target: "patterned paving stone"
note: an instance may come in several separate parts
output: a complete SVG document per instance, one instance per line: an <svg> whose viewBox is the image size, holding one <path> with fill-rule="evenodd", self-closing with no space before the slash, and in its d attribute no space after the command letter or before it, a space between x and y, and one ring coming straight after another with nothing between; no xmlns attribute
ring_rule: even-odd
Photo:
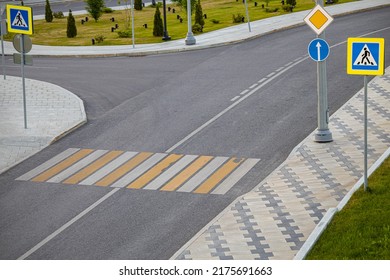
<svg viewBox="0 0 390 280"><path fill-rule="evenodd" d="M364 149L363 130L363 112L362 90L331 117L329 126L333 134L334 142L320 144L313 141L313 134L300 144L283 164L268 176L264 182L254 188L251 192L236 200L217 220L210 223L208 230L198 235L175 255L179 259L293 259L308 237L329 208L336 207L339 202L360 178L363 172L363 153ZM368 155L370 164L374 163L390 146L390 73L383 76L374 78L369 85ZM205 242L208 242L209 251L200 250Z"/></svg>

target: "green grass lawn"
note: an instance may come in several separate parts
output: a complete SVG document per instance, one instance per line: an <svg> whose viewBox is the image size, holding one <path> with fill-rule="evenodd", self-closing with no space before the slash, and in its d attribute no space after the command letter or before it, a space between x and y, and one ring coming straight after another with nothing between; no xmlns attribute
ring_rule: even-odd
<svg viewBox="0 0 390 280"><path fill-rule="evenodd" d="M390 260L390 156L384 162L369 179L368 184L370 192L364 192L363 187L356 192L342 211L337 214L307 257L307 259L318 260L373 260Z"/></svg>
<svg viewBox="0 0 390 280"><path fill-rule="evenodd" d="M84 46L91 45L91 39L101 35L105 37L104 41L99 45L117 45L132 44L131 38L119 38L117 31L121 31L125 30L125 11L115 11L112 13L104 14L96 23L92 18L82 26L81 21L85 16L75 16L77 29L78 32L77 37L70 39L66 37L67 18L55 19L50 24L43 20L34 21L34 34L30 36L34 44L58 46ZM207 17L203 31L208 32L234 25L232 15L240 14L246 17L245 7L241 0L201 0L203 12ZM155 8L151 7L146 7L141 11L135 11L135 44L155 43L162 42L161 37L153 37L153 24ZM187 33L187 19L185 10L172 4L167 6L175 9L177 13L167 12L167 24L168 32L173 40L178 39L185 38ZM264 1L256 0L258 7L254 5L255 0L248 0L248 7L250 20L253 21L279 15L289 13L282 9L281 0L269 0L269 9L279 8L277 12L268 12L260 6L266 5ZM294 10L294 12L313 8L315 4L312 0L297 0L297 4ZM115 32L111 32L111 29L116 23L120 26ZM339 0L339 3L350 2L354 0ZM178 15L183 18L182 24L177 18ZM9 41L13 36L11 33L6 37ZM115 24L110 21L111 17L115 17ZM144 24L148 25L147 29L143 28ZM194 25L194 13L192 22ZM53 12L59 12L54 9Z"/></svg>

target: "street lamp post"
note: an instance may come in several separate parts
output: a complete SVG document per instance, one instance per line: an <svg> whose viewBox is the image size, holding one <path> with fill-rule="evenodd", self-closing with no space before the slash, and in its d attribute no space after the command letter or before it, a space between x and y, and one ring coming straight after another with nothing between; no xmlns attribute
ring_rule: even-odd
<svg viewBox="0 0 390 280"><path fill-rule="evenodd" d="M187 0L187 6L188 30L187 36L185 40L185 44L188 45L192 45L196 44L196 40L194 36L193 35L192 29L191 14L191 0Z"/></svg>
<svg viewBox="0 0 390 280"><path fill-rule="evenodd" d="M171 39L171 38L168 34L167 28L166 15L166 0L163 0L163 11L164 25L163 36L162 40L167 41Z"/></svg>

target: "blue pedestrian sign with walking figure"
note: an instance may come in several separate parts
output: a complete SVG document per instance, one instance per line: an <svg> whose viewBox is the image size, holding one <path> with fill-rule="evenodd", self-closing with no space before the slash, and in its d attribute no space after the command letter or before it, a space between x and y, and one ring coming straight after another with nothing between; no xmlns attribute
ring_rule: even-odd
<svg viewBox="0 0 390 280"><path fill-rule="evenodd" d="M308 53L311 58L315 61L320 62L318 61L323 61L329 56L330 48L328 44L325 40L318 38L311 41L308 46Z"/></svg>
<svg viewBox="0 0 390 280"><path fill-rule="evenodd" d="M347 74L370 75L383 75L384 69L384 38L348 38L347 63Z"/></svg>
<svg viewBox="0 0 390 280"><path fill-rule="evenodd" d="M378 65L374 57L378 57L379 44L369 44L355 43L353 46L353 57L357 58L354 60L353 67L355 69L359 69L371 68L371 67L376 70L378 67ZM369 47L368 45L370 45L370 49ZM358 51L360 48L360 52Z"/></svg>
<svg viewBox="0 0 390 280"><path fill-rule="evenodd" d="M30 7L23 6L7 5L8 30L10 32L21 34L25 34L29 35L33 34L33 23L32 16L33 18L32 12L32 8Z"/></svg>

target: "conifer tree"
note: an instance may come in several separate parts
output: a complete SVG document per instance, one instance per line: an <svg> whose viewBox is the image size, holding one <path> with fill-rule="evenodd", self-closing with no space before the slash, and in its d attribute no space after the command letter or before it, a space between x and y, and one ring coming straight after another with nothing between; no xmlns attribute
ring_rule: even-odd
<svg viewBox="0 0 390 280"><path fill-rule="evenodd" d="M96 23L101 16L103 12L104 11L102 11L105 6L105 4L104 0L86 0L87 5L86 9L88 12L94 19L95 19Z"/></svg>
<svg viewBox="0 0 390 280"><path fill-rule="evenodd" d="M161 16L161 11L160 13L159 7L160 6L156 5L156 9L154 17L154 22L153 35L157 37L158 36L163 36L163 24Z"/></svg>
<svg viewBox="0 0 390 280"><path fill-rule="evenodd" d="M73 11L69 10L69 14L67 20L67 37L69 38L73 38L77 36L77 30L75 20L72 14L72 12Z"/></svg>
<svg viewBox="0 0 390 280"><path fill-rule="evenodd" d="M142 0L135 0L134 3L134 9L137 10L142 10L143 6L142 8Z"/></svg>
<svg viewBox="0 0 390 280"><path fill-rule="evenodd" d="M52 22L53 20L53 15L49 1L50 0L46 0L45 11L45 18L46 22Z"/></svg>
<svg viewBox="0 0 390 280"><path fill-rule="evenodd" d="M198 0L197 4L196 2L195 11L195 24L199 24L203 29L203 27L205 23L203 16L202 8L201 5L200 0Z"/></svg>

